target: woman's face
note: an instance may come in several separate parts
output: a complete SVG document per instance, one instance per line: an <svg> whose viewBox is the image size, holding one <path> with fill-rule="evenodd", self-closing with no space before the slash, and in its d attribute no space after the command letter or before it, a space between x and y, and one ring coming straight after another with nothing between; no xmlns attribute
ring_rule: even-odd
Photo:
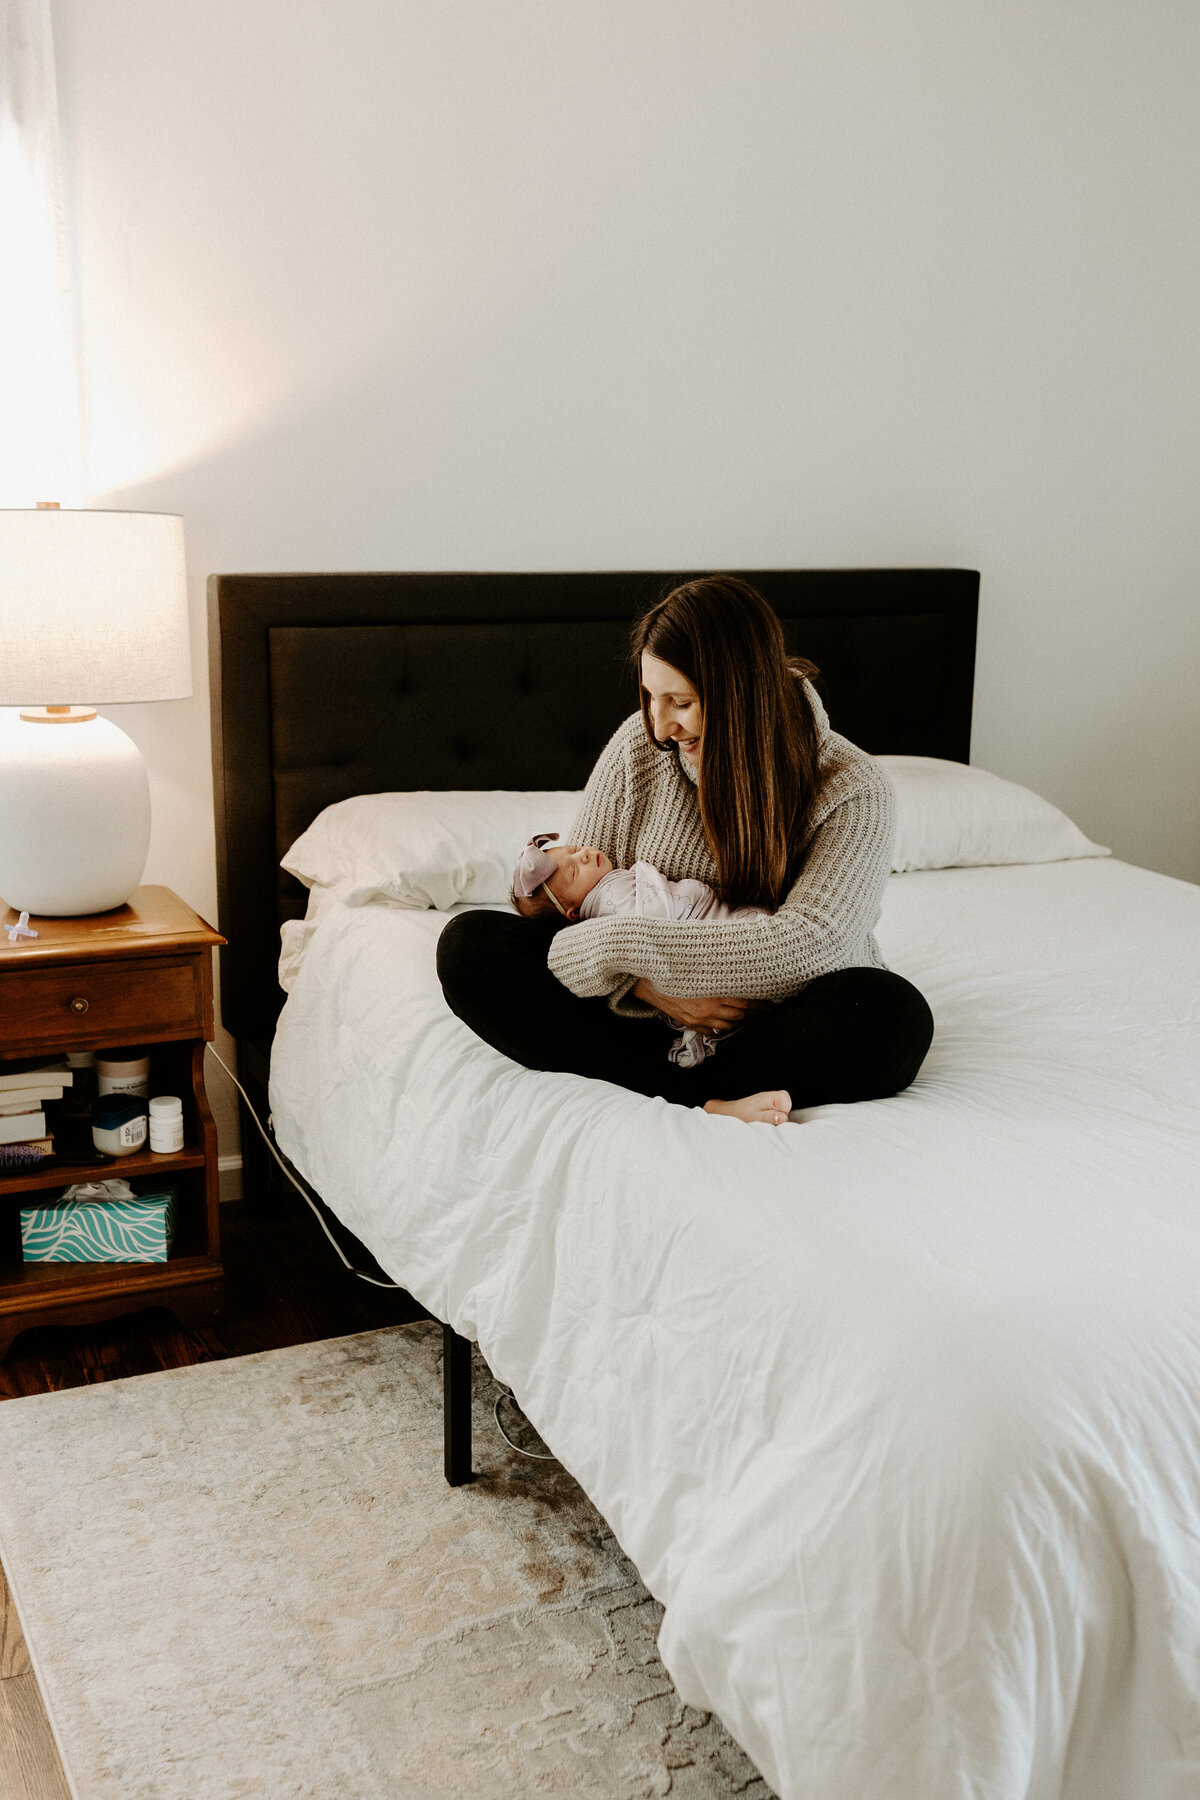
<svg viewBox="0 0 1200 1800"><path fill-rule="evenodd" d="M644 651L641 658L641 682L647 696L652 730L659 743L675 742L680 753L691 763L698 764L703 724L700 698L693 686L677 669Z"/></svg>

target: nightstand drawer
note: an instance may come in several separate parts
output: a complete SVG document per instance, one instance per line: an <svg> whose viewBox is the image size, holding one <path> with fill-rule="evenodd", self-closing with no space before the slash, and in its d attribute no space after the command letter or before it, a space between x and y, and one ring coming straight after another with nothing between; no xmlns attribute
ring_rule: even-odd
<svg viewBox="0 0 1200 1800"><path fill-rule="evenodd" d="M202 1036L206 1029L206 970L197 954L174 956L7 969L0 979L0 1029L7 1051L29 1046L64 1050L79 1046Z"/></svg>

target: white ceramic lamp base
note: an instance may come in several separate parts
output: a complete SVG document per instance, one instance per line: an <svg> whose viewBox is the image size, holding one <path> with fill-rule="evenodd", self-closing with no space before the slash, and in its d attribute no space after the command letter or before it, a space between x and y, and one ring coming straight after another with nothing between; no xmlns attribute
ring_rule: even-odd
<svg viewBox="0 0 1200 1800"><path fill-rule="evenodd" d="M142 754L129 737L110 721L99 717L63 724L32 722L13 713L0 722L0 896L12 908L46 916L77 916L110 910L125 903L139 883L148 854L151 817L149 786Z"/></svg>

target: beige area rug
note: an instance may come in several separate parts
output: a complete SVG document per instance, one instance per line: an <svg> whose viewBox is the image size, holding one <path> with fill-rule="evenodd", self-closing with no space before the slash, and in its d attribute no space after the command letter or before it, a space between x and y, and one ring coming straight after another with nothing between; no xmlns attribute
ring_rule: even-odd
<svg viewBox="0 0 1200 1800"><path fill-rule="evenodd" d="M765 1783L716 1718L682 1705L655 1651L660 1612L580 1488L556 1465L517 1458L498 1439L490 1415L495 1386L476 1357L476 1482L453 1491L441 1479L440 1328L419 1324L0 1404L0 1544L49 1713L77 1800L448 1800L452 1796L572 1795L584 1800L770 1798Z"/></svg>

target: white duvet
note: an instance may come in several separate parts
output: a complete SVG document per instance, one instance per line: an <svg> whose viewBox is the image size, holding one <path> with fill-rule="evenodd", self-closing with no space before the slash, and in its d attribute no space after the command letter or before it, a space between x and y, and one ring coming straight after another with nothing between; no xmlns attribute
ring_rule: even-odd
<svg viewBox="0 0 1200 1800"><path fill-rule="evenodd" d="M777 1130L670 1106L599 1082L523 1071L473 1037L443 1006L432 957L445 914L333 904L291 944L291 990L276 1040L270 1101L282 1147L395 1279L473 1340L610 1522L665 1612L660 1650L684 1699L718 1713L784 1800L1195 1800L1200 1793L1200 889L1109 861L911 873L891 880L879 939L889 963L922 986L938 1021L933 1049L914 1088L887 1102L820 1108Z"/></svg>

